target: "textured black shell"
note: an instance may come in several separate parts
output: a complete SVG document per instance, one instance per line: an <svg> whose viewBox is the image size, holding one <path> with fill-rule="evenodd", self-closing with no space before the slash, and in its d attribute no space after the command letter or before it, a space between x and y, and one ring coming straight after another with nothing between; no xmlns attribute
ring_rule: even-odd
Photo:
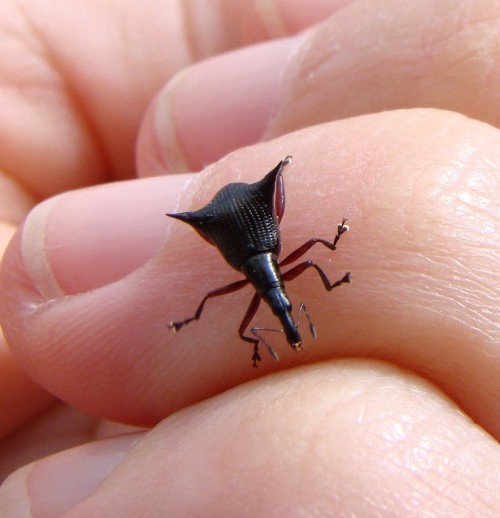
<svg viewBox="0 0 500 518"><path fill-rule="evenodd" d="M285 164L281 163L261 180L253 184L241 183L231 183L220 189L211 201L205 206L197 211L174 214L168 214L193 226L204 238L217 247L227 262L238 271L244 262L250 257L261 253L270 252L278 254L280 250L280 236L279 227L275 204L275 194L277 178Z"/></svg>

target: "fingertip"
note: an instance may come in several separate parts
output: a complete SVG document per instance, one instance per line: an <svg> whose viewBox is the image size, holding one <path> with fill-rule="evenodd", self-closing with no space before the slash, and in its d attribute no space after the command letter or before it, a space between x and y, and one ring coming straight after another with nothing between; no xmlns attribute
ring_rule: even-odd
<svg viewBox="0 0 500 518"><path fill-rule="evenodd" d="M142 435L141 433L132 433L83 445L45 458L35 463L27 476L25 481L32 511L35 516L52 517L56 518L74 508L91 494L114 469L120 464Z"/></svg>
<svg viewBox="0 0 500 518"><path fill-rule="evenodd" d="M47 200L33 209L26 221L22 232L21 245L22 259L29 278L44 300L51 300L65 295L85 292L106 285L123 277L140 267L159 250L168 234L169 222L164 216L166 211L176 206L178 197L189 177L181 175L155 178L113 184L71 192Z"/></svg>
<svg viewBox="0 0 500 518"><path fill-rule="evenodd" d="M48 406L53 401L53 397L34 383L18 365L4 340L2 332L0 327L0 377L2 390L0 392L0 416L2 416L0 423L0 437L4 437Z"/></svg>
<svg viewBox="0 0 500 518"><path fill-rule="evenodd" d="M261 44L228 53L200 63L185 70L176 77L159 96L154 108L156 112L154 118L156 137L150 137L150 142L158 142L165 168L171 170L199 169L219 159L231 151L259 141L265 132L279 101L282 88L283 75L288 57L297 44L297 36ZM150 134L146 127L143 136ZM146 148L144 139L141 145Z"/></svg>
<svg viewBox="0 0 500 518"><path fill-rule="evenodd" d="M27 465L17 471L8 477L0 487L0 508L3 516L19 518L31 518L32 516L30 501L27 488L27 478L32 469L32 465Z"/></svg>
<svg viewBox="0 0 500 518"><path fill-rule="evenodd" d="M137 152L137 164L141 176L200 169L224 156L231 151L259 141L265 133L279 105L287 63L302 37L299 33L314 24L322 21L353 0L313 0L304 5L281 0L273 2L257 2L235 7L233 2L222 2L218 14L207 25L207 7L203 2L187 8L187 24L193 35L190 42L191 50L196 57L208 58L178 72L153 102L145 117L139 134ZM253 44L236 50L231 38L231 31L237 31L240 44ZM228 45L219 46L228 37Z"/></svg>
<svg viewBox="0 0 500 518"><path fill-rule="evenodd" d="M7 513L1 515L18 518L38 516L46 518L57 518L74 508L92 493L111 472L120 464L142 435L141 433L130 433L69 449L44 458L21 468L9 476L0 488L0 510Z"/></svg>

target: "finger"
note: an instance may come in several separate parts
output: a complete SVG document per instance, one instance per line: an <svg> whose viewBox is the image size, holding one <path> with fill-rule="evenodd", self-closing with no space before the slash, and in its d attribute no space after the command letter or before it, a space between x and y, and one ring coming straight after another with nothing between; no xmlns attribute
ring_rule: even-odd
<svg viewBox="0 0 500 518"><path fill-rule="evenodd" d="M94 432L98 420L94 417L86 415L67 405L52 400L52 404L32 418L27 425L18 429L13 433L3 439L0 444L0 485L13 472L26 464L33 462L41 458L84 443L96 439Z"/></svg>
<svg viewBox="0 0 500 518"><path fill-rule="evenodd" d="M386 365L368 361L345 361L320 364L275 375L242 386L171 417L146 436L136 435L99 443L64 453L27 467L9 479L0 492L0 503L13 513L21 508L41 516L95 517L115 515L124 516L289 516L300 510L303 515L341 516L346 509L358 516L421 516L427 513L436 515L494 517L500 503L500 481L498 477L499 447L494 440L471 421L434 387L407 373Z"/></svg>
<svg viewBox="0 0 500 518"><path fill-rule="evenodd" d="M136 129L144 107L160 84L188 62L203 57L186 51L187 43L191 44L201 52L220 52L236 46L293 32L326 16L345 1L311 2L308 20L303 19L300 8L267 5L267 9L249 3L235 10L233 2L221 2L215 16L202 16L203 5L197 2L185 5L175 2L168 6L158 2L141 4L122 2L98 5L72 3L62 7L50 1L24 9L22 4L5 2L0 7L0 74L3 79L0 99L3 109L0 125L0 219L9 223L19 223L38 198L58 191L104 180L111 174L116 177L132 174L133 162L132 155ZM3 390L0 405L0 436L14 429L48 404L52 398L30 381L13 359L0 336L0 378ZM235 32L225 31L222 39L217 27L226 25L230 19ZM157 53L159 40L169 49L164 53ZM124 26L130 31L122 41L118 37ZM246 30L236 30L237 24L246 26Z"/></svg>
<svg viewBox="0 0 500 518"><path fill-rule="evenodd" d="M500 86L498 37L500 29L499 0L467 0L458 7L455 0L421 0L413 2L363 0L352 3L300 37L273 42L220 56L187 69L166 88L152 108L144 129L157 137L146 141L154 144L154 156L163 157L164 167L180 170L199 168L218 159L234 149L314 124L361 114L405 107L433 107L453 110L498 126L500 114L497 92ZM151 157L152 149L145 152Z"/></svg>
<svg viewBox="0 0 500 518"><path fill-rule="evenodd" d="M22 370L15 360L5 341L1 328L0 329L0 438L7 435L45 408L52 402L53 398L32 381ZM10 225L0 223L0 258L2 257L9 241L16 230Z"/></svg>
<svg viewBox="0 0 500 518"><path fill-rule="evenodd" d="M19 224L26 216L31 208L36 204L36 200L26 192L27 191L0 170L0 225L7 227L11 225ZM2 229L0 230L2 239L4 238Z"/></svg>
<svg viewBox="0 0 500 518"><path fill-rule="evenodd" d="M388 359L422 373L440 386L492 433L499 433L498 401L500 397L497 310L498 292L497 243L492 230L498 225L496 184L500 150L498 130L450 113L430 111L406 111L384 113L310 128L234 154L191 181L179 203L172 204L171 177L108 187L94 197L98 206L92 205L88 191L64 196L36 210L8 254L8 267L0 271L1 287L6 295L0 314L6 335L23 366L45 387L87 411L110 419L149 424L174 410L272 370L329 357L361 355ZM164 219L163 213L202 207L228 181L257 181L287 153L294 153L294 161L286 172L287 212L281 224L285 255L312 237L332 238L342 217L349 217L351 229L334 253L317 247L306 256L319 262L332 280L351 270L355 282L328 294L313 271L288 284L288 293L295 305L305 301L318 330L318 342L306 344L304 354L295 354L279 336L273 339L282 361L276 363L266 356L259 369L250 368L251 348L238 338L237 331L253 292L249 288L208 302L201 319L175 335L167 331L167 322L191 316L207 291L242 278L225 264L218 252L182 223ZM163 248L143 266L119 280L110 274L113 264L119 269L124 256L141 254L143 247L151 249L149 228L161 226L165 225ZM277 322L264 308L254 320L254 325L277 328ZM122 235L125 228L129 238L113 240L113 234ZM158 205L164 191L166 200L162 211Z"/></svg>
<svg viewBox="0 0 500 518"><path fill-rule="evenodd" d="M12 355L5 342L2 332L0 331L0 439L6 436L24 424L51 404L54 398L31 380L19 366Z"/></svg>
<svg viewBox="0 0 500 518"><path fill-rule="evenodd" d="M3 2L0 8L0 103L2 107L0 167L26 189L40 198L72 188L135 175L134 147L138 125L151 98L172 75L194 61L250 43L288 34L327 15L347 0L309 1L310 16L301 21L302 8L283 2L247 2L236 7L233 1L205 2L148 1L141 2L117 0L106 3L86 0L62 4L52 1L32 5L28 2Z"/></svg>
<svg viewBox="0 0 500 518"><path fill-rule="evenodd" d="M132 432L139 430L131 426L99 420L60 402L56 402L32 418L27 425L16 430L0 442L0 485L14 471L27 464L49 455L96 440Z"/></svg>

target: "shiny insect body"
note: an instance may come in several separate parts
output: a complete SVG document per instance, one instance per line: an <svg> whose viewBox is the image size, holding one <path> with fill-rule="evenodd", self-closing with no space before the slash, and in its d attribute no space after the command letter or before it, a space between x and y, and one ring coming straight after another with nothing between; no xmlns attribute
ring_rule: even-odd
<svg viewBox="0 0 500 518"><path fill-rule="evenodd" d="M218 249L229 265L244 274L245 278L208 292L201 301L194 315L182 321L170 322L169 329L177 331L190 322L200 318L206 301L211 298L231 293L251 284L256 291L238 330L240 338L253 345L252 363L255 368L261 359L259 352L259 343L263 343L277 361L278 354L262 335L261 331L277 331L285 333L287 341L296 352L302 349L302 341L298 328L302 311L307 317L311 334L316 338L316 331L304 304L300 304L296 323L292 316L292 305L286 293L284 282L294 279L309 268L315 268L328 292L344 283L350 282L350 273L346 273L340 280L331 284L323 270L316 263L307 260L282 273L281 268L296 261L314 245L320 243L334 251L341 235L348 230L345 218L339 225L333 242L318 238L311 238L280 261L281 241L279 224L285 211L285 193L282 173L285 166L291 162L292 157L288 156L261 180L255 183L231 183L222 188L206 206L197 211L167 215L189 224L207 241ZM259 306L262 299L267 303L282 325L282 329L251 328L252 337L245 333Z"/></svg>

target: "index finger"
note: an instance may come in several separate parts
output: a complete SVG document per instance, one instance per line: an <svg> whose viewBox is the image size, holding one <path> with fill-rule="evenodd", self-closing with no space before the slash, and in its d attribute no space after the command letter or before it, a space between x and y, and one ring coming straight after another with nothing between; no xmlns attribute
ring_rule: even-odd
<svg viewBox="0 0 500 518"><path fill-rule="evenodd" d="M1 274L2 290L7 294L0 313L8 339L22 364L39 382L65 400L103 417L136 423L153 423L175 410L267 372L332 357L365 356L385 359L416 371L440 386L489 431L498 434L500 423L498 415L499 383L498 327L494 317L498 273L492 229L496 225L494 188L500 156L500 140L496 129L451 113L420 110L382 113L313 127L234 153L191 181L182 201L160 204L169 189L169 178L122 186L119 198L111 185L104 191L69 194L36 211L28 221L23 234L11 248ZM287 211L281 225L286 254L311 237L332 237L342 216L350 218L351 230L334 256L327 250L311 250L311 255L332 278L348 270L353 272L353 284L328 294L312 271L287 286L293 303L306 302L318 330L318 341L305 344L305 352L297 354L284 343L277 345L282 360L277 364L267 356L259 369L251 369L251 348L239 339L237 330L253 292L249 289L209 302L201 320L174 335L167 330L167 321L190 315L206 292L242 278L226 266L216 251L178 221L163 221L162 213L199 208L229 181L256 181L289 152L295 160L286 173ZM144 248L161 241L157 220L165 225L165 242L146 264L125 275ZM276 327L276 321L265 310L256 317L261 327ZM44 230L42 243L28 240L30 227ZM116 229L121 240L112 240Z"/></svg>

